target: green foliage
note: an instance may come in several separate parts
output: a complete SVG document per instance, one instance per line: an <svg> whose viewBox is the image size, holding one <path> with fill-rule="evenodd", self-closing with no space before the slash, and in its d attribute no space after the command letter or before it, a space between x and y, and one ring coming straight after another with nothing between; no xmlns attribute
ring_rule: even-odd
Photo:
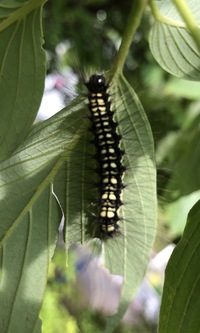
<svg viewBox="0 0 200 333"><path fill-rule="evenodd" d="M200 226L199 222L200 216L200 204L199 200L189 213L187 223L182 238L173 253L167 267L162 301L160 315L159 333L170 333L175 331L178 332L198 332L200 326L199 309L200 305L199 292L200 288L199 269L200 246L199 242L200 236Z"/></svg>
<svg viewBox="0 0 200 333"><path fill-rule="evenodd" d="M74 265L70 265L67 271L67 284L66 281L65 252L63 250L56 250L53 258L50 264L49 269L49 278L44 297L44 299L40 316L43 322L42 327L42 333L67 332L77 333L79 332L78 328L76 324L76 319L71 315L67 309L67 303L70 298L71 300L71 309L73 306L73 302L78 302L78 296L76 290L74 291L73 285L75 281L73 269ZM75 308L74 310L71 312L75 312Z"/></svg>
<svg viewBox="0 0 200 333"><path fill-rule="evenodd" d="M65 219L65 241L67 246L73 242L88 240L88 205L91 201L92 182L87 180L91 178L92 161L88 159L89 145L87 134L87 120L82 121L87 112L84 99L79 96L69 105L47 121L33 125L42 96L45 76L45 57L41 24L43 0L17 1L0 2L0 110L1 114L0 161L0 321L1 333L13 332L32 333L42 332L39 313L43 299L49 265L57 243L57 232L63 212ZM118 242L111 241L104 244L104 253L106 265L111 271L124 277L124 283L118 314L107 320L106 332L113 332L142 280L155 235L156 211L156 189L154 151L152 135L146 115L137 96L122 74L125 58L147 2L135 0L122 41L123 48L118 51L116 47L130 8L124 4L99 0L86 2L78 6L70 1L49 1L44 11L46 46L52 53L58 42L68 39L70 47L69 54L74 54L74 49L83 63L110 70L109 74L114 88L113 99L116 104L116 113L126 152L128 170L125 181L135 185L126 187L123 192L125 204L122 208L122 236ZM199 105L196 94L180 92L176 87L170 88L171 80L155 63L147 47L147 33L150 27L150 46L153 56L164 70L178 77L198 81L200 64L199 22L200 18L198 1L187 0L191 13L185 5L180 10L180 0L155 2L151 0L150 4L152 23L148 15L143 16L138 32L141 46L134 40L134 52L128 55L124 72L134 86L140 78L141 100L148 111L148 117L153 128L161 132L155 136L158 166L170 168L171 174L166 181L167 192L161 194L171 203L163 205L167 215L177 226L170 228L175 236L183 227L187 212L199 198ZM198 316L198 249L199 229L197 224L199 216L199 203L197 203L189 215L185 232L168 265L160 319L160 332L170 332L176 327L183 333L183 327L189 327L190 331L197 332ZM50 332L55 321L55 332L78 332L76 323L59 303L60 290L47 290L42 314L44 332ZM85 332L94 331L89 313L80 319ZM100 9L108 16L105 20L97 19ZM151 117L159 110L158 125ZM62 64L71 62L67 56L60 60ZM44 321L49 312L54 320ZM109 69L116 52L115 64ZM134 78L130 70L135 68Z"/></svg>
<svg viewBox="0 0 200 333"><path fill-rule="evenodd" d="M1 150L1 155L0 160L2 161L9 157L14 150L22 143L24 138L28 133L38 111L44 86L45 70L45 56L42 47L42 35L40 18L42 9L37 6L29 15L24 14L24 18L20 20L16 18L15 22L4 29L6 19L1 21L0 28L1 33L0 46L0 79L0 101L1 119L0 128L1 136L0 140ZM21 4L16 2L10 10L8 5L0 7L0 13L1 17L13 20L15 19L16 10ZM9 14L5 14L5 9L9 10ZM19 14L23 15L23 9Z"/></svg>
<svg viewBox="0 0 200 333"><path fill-rule="evenodd" d="M174 75L178 77L193 80L199 80L199 66L200 60L199 53L200 45L197 45L193 35L188 31L180 14L170 0L158 2L159 14L156 15L156 20L152 27L150 35L150 47L153 55L162 68ZM198 5L199 1L188 0L187 2L197 19L197 24L200 24L200 10ZM163 42L165 43L163 48Z"/></svg>
<svg viewBox="0 0 200 333"><path fill-rule="evenodd" d="M79 70L85 68L101 68L105 70L109 69L113 61L116 51L115 45L119 38L124 28L124 23L126 20L131 7L131 3L124 3L120 1L117 2L108 0L87 0L75 2L72 0L60 0L58 1L48 1L44 9L44 23L45 43L46 47L50 52L50 56L52 60L50 64L50 69L53 70L58 63L56 57L56 46L63 41L67 41L70 47L63 60L59 65L70 65L73 69L76 65L77 57L80 62L79 66ZM96 17L103 15L101 20ZM106 15L106 19L103 19L104 15Z"/></svg>

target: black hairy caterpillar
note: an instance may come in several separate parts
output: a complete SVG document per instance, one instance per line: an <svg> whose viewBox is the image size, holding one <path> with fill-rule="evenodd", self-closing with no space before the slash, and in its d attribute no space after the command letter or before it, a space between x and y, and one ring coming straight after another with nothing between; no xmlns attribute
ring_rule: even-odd
<svg viewBox="0 0 200 333"><path fill-rule="evenodd" d="M89 102L88 106L90 111L90 117L92 125L90 129L94 136L94 140L93 140L96 150L96 157L99 165L96 171L100 174L99 189L100 198L99 199L98 220L103 238L112 237L118 232L119 224L118 208L122 205L121 194L123 187L122 177L125 169L122 163L123 150L120 147L120 142L121 136L116 133L117 124L113 118L114 111L111 108L110 96L108 92L108 86L105 78L103 75L93 74L86 84L89 92L88 97Z"/></svg>
<svg viewBox="0 0 200 333"><path fill-rule="evenodd" d="M111 273L123 276L122 300L125 307L132 299L134 293L142 281L156 232L156 178L153 141L151 131L144 111L137 97L132 88L122 76L116 80L106 81L108 76L100 75L100 79L106 78L103 83L104 95L109 94L103 102L112 114L105 121L112 124L113 128L108 130L116 143L114 151L112 150L114 145L112 137L111 145L102 137L95 139L94 134L94 127L91 127L91 115L88 107L83 107L82 98L77 99L76 104L80 103L80 107L75 110L75 116L80 117L80 129L77 133L77 141L69 152L69 156L57 175L54 184L54 190L61 204L65 217L65 241L67 245L80 242L84 244L95 237L101 240L100 244L104 263ZM118 201L109 199L106 203L110 204L116 214L111 224L99 219L101 207L104 207L104 202L99 202L103 194L98 190L107 190L102 184L100 178L108 180L108 184L112 183L103 171L98 175L97 171L100 163L104 164L108 153L102 155L94 150L99 147L99 141L113 154L115 164L119 164L114 171L114 180L117 174L120 178L115 187L110 187L116 198L116 189L119 194ZM108 173L114 169L106 166ZM94 84L92 76L88 82ZM96 250L94 242L92 250ZM114 112L110 111L112 105ZM89 90L89 94L95 93ZM101 104L101 96L98 96ZM112 95L112 103L109 102ZM93 104L90 108L96 108Z"/></svg>
<svg viewBox="0 0 200 333"><path fill-rule="evenodd" d="M101 198L99 191L101 187L101 180L97 173L99 167L97 159L99 154L95 150L94 140L91 124L91 117L88 108L82 106L82 111L76 113L79 117L82 113L82 120L80 117L80 138L70 154L70 158L66 162L59 174L57 178L59 185L55 185L56 193L62 192L67 194L60 199L66 218L66 224L65 237L67 244L75 243L79 242L84 243L94 237L102 239L109 238L106 247L111 247L111 252L115 249L119 254L120 248L123 253L124 246L130 246L135 248L137 252L135 256L139 261L139 255L148 250L148 252L155 234L155 212L156 192L155 169L153 150L153 142L151 132L144 112L138 99L130 85L122 78L117 85L109 80L109 90L114 111L112 115L114 129L112 129L114 137L117 141L117 148L118 157L117 162L119 165L116 171L120 178L116 185L115 189L120 193L118 197L118 202L113 201L113 208L117 215L112 222L114 228L109 235L119 235L119 237L110 237L104 230L102 232L100 223L96 223L99 218L99 198ZM63 178L67 178L67 184L63 183ZM120 148L118 146L120 140ZM118 226L119 221L120 230Z"/></svg>

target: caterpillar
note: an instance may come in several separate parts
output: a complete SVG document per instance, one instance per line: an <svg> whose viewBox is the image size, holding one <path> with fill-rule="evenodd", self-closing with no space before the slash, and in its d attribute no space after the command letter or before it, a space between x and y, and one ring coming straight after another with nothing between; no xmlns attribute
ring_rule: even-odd
<svg viewBox="0 0 200 333"><path fill-rule="evenodd" d="M121 136L116 132L117 126L117 122L113 120L114 110L111 110L111 105L110 96L108 92L108 85L106 84L106 80L104 76L99 74L95 74L90 77L89 81L85 83L88 89L88 105L90 113L91 126L90 130L94 137L93 143L96 149L96 156L98 163L97 171L99 174L100 179L98 187L99 189L99 197L98 204L99 202L98 216L99 228L104 239L112 237L118 233L119 227L119 220L118 209L122 204L121 193L124 186L122 180L125 169L122 163L123 152L120 145Z"/></svg>
<svg viewBox="0 0 200 333"><path fill-rule="evenodd" d="M121 275L130 274L127 280L132 282L134 272L138 272L136 277L143 276L144 267L148 260L150 251L156 230L155 226L156 220L156 193L155 170L152 134L142 107L132 88L123 77L115 81L108 80L106 75L94 74L86 82L87 92L76 99L70 108L75 111L69 115L80 119L79 129L76 133L76 144L70 147L69 156L61 168L54 184L54 190L61 204L65 217L65 225L64 236L67 246L80 243L87 244L94 238L100 239L99 248L102 252L105 265L113 274ZM96 253L96 243L92 243L92 252ZM109 134L108 138L104 138L107 132ZM98 122L91 118L97 117ZM96 112L96 107L102 113Z"/></svg>
<svg viewBox="0 0 200 333"><path fill-rule="evenodd" d="M103 265L113 274L123 276L123 290L119 311L120 315L126 306L142 280L156 232L156 189L153 139L149 125L143 109L135 93L124 77L120 77L115 81L107 81L107 77L101 74L93 74L85 84L87 88L87 103L81 96L76 99L72 105L70 111L75 111L69 115L80 119L80 126L76 133L76 144L72 146L68 156L54 183L54 190L61 204L65 217L65 241L67 245L74 244L78 247L79 243L89 245L91 252L78 261L78 270L85 272L90 265L91 259L101 253ZM91 279L95 282L95 273Z"/></svg>

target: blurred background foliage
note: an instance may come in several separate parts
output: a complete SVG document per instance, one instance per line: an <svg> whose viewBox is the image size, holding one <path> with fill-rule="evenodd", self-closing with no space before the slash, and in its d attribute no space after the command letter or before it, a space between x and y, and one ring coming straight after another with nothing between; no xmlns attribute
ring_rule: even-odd
<svg viewBox="0 0 200 333"><path fill-rule="evenodd" d="M77 281L73 255L69 257L69 263L68 268L64 267L65 259L65 252L62 248L58 246L53 259L50 265L48 282L40 316L43 322L42 327L42 333L91 333L95 332L99 333L104 331L106 318L101 312L90 308L78 282ZM152 322L150 323L146 321L144 317L140 314L137 318L133 319L134 325L122 323L114 330L114 333L153 333L157 324ZM109 304L109 299L107 301Z"/></svg>
<svg viewBox="0 0 200 333"><path fill-rule="evenodd" d="M153 21L150 11L147 10L144 15L142 21L133 41L124 70L124 74L136 91L148 116L153 132L155 143L158 172L159 223L168 230L167 237L173 241L180 238L186 221L188 211L200 197L200 173L199 169L200 155L199 135L200 99L200 83L182 80L172 76L160 68L151 54L148 42L148 34ZM112 64L121 40L122 35L132 3L128 1L100 0L62 0L56 1L50 0L45 4L43 16L43 25L45 42L44 46L47 53L47 61L48 73L62 73L69 67L74 73L80 77L80 73L90 68L98 70L108 70ZM62 261L57 254L51 268L50 277L44 302L42 316L46 318L45 325L49 325L48 329L43 326L43 331L48 333L71 332L102 332L101 318L87 310L83 311L66 303L68 298L76 300L76 295L72 294L73 287L66 287L66 283L56 283L58 278L57 274ZM52 319L52 312L58 319L58 327L53 330ZM119 328L118 332L134 332L133 329ZM137 332L152 332L146 328L137 328ZM68 271L67 277L73 281L73 274ZM63 289L59 291L61 284ZM59 307L61 312L57 313Z"/></svg>

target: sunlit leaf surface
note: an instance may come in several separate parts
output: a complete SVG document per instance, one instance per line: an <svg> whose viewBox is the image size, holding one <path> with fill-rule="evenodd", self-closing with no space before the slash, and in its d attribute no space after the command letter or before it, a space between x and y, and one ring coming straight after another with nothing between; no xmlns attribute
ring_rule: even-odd
<svg viewBox="0 0 200 333"><path fill-rule="evenodd" d="M58 234L58 229L61 219L61 210L53 191L53 179L64 162L76 139L76 133L80 123L78 115L73 116L73 112L81 108L81 102L77 100L57 115L45 122L36 125L30 133L27 139L10 158L0 164L0 283L0 325L2 333L13 332L39 332L40 323L38 319L47 277L48 266L54 251Z"/></svg>
<svg viewBox="0 0 200 333"><path fill-rule="evenodd" d="M186 28L182 18L180 16L171 0L156 1L159 11L163 18L155 18L155 21L151 29L149 41L151 50L156 60L163 69L180 78L199 81L200 77L200 52L194 40ZM198 0L187 0L188 5L192 11L200 27L200 8Z"/></svg>

